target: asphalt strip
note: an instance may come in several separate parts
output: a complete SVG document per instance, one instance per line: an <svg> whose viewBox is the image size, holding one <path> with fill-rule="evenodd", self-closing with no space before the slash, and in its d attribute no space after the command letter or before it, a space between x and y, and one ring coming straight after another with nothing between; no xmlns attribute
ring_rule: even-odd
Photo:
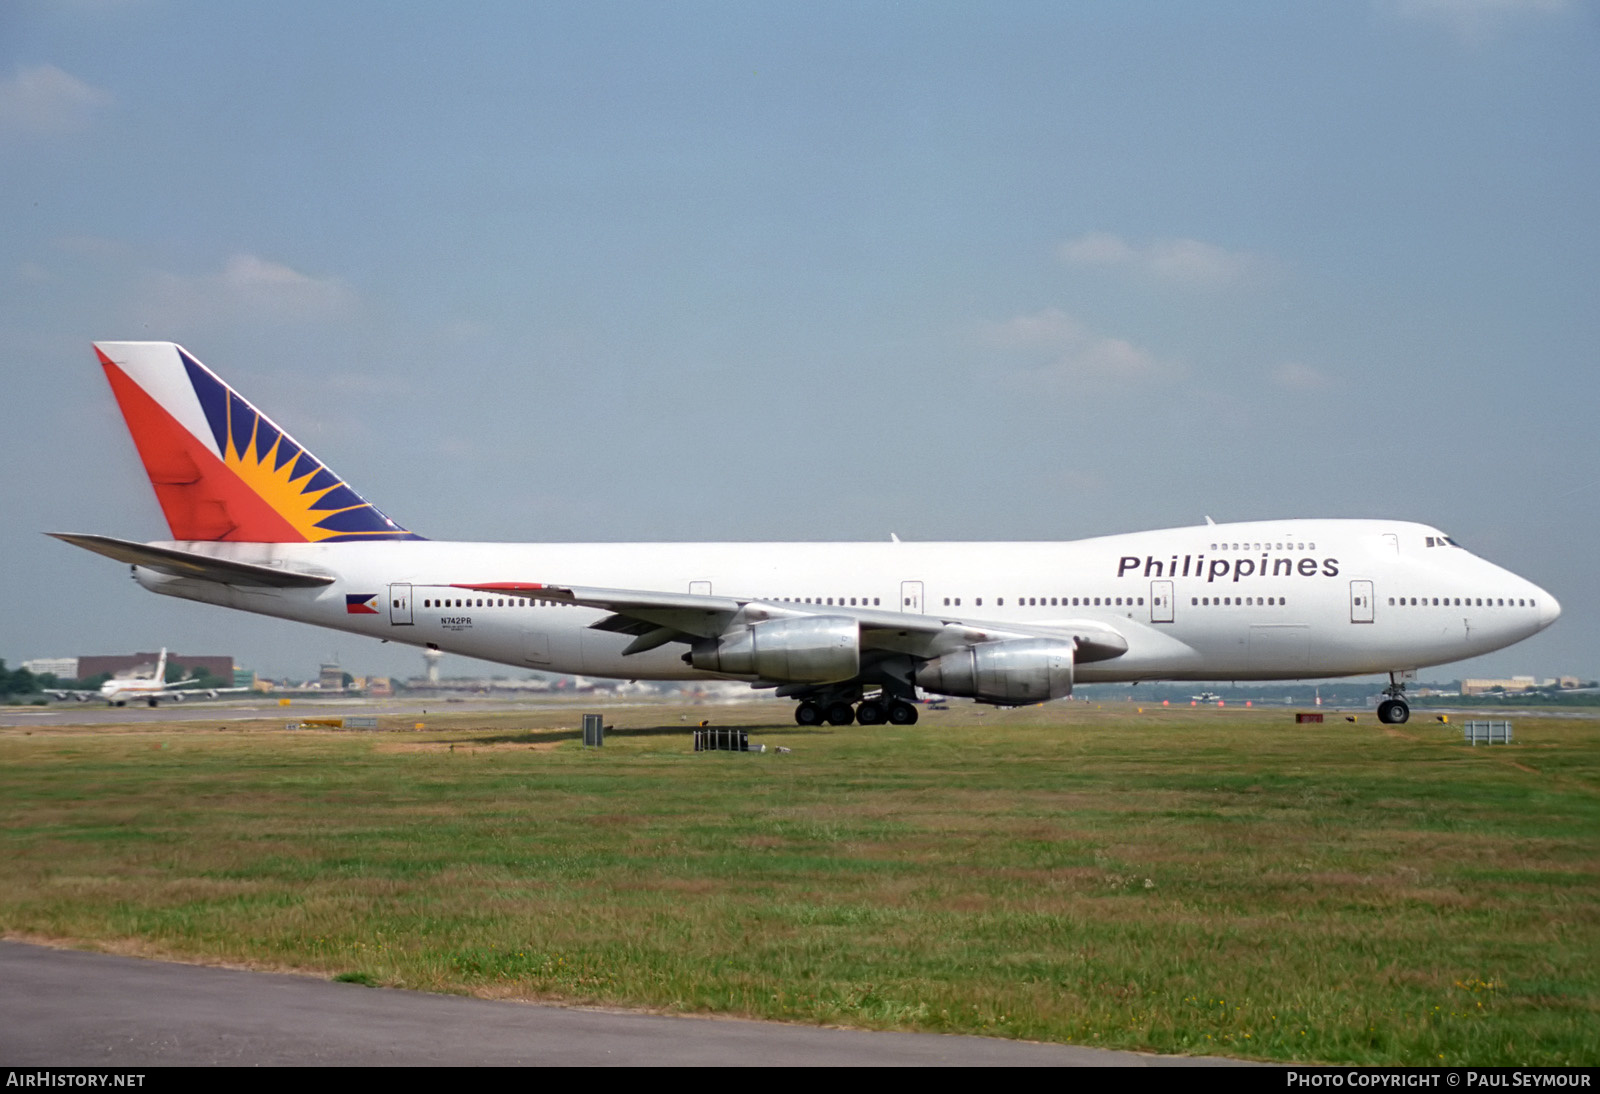
<svg viewBox="0 0 1600 1094"><path fill-rule="evenodd" d="M690 1066L1123 1066L1229 1065L1224 1059L1173 1057L966 1036L842 1030L732 1019L705 1019L494 1001L339 983L312 977L191 965L47 947L0 940L0 1067L52 1067L389 1065Z"/></svg>

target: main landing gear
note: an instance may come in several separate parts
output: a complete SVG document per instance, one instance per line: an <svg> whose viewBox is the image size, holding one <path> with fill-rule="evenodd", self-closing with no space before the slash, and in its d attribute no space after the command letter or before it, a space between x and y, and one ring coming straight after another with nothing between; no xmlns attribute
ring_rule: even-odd
<svg viewBox="0 0 1600 1094"><path fill-rule="evenodd" d="M916 724L919 714L916 706L904 699L881 695L876 697L862 700L853 705L851 698L839 696L822 696L804 699L796 708L795 719L800 726L816 726L825 723L841 727L856 721L863 725L880 725L886 723L901 726Z"/></svg>
<svg viewBox="0 0 1600 1094"><path fill-rule="evenodd" d="M1404 698L1405 683L1395 680L1395 674L1391 673L1391 684L1382 692L1388 698L1378 704L1376 713L1380 722L1386 724L1402 724L1408 721L1410 709Z"/></svg>

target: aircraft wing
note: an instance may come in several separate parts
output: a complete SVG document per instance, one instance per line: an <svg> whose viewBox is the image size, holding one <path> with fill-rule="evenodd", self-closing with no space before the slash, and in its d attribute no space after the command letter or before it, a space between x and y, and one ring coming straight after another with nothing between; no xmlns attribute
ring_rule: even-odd
<svg viewBox="0 0 1600 1094"><path fill-rule="evenodd" d="M222 694L244 692L252 690L248 687L226 687L218 688L201 686L200 681L191 679L174 682L168 686L168 691L161 693L165 696L187 696L192 697L202 694L212 698Z"/></svg>
<svg viewBox="0 0 1600 1094"><path fill-rule="evenodd" d="M571 603L611 612L591 628L635 636L624 655L643 652L669 642L718 637L737 627L767 620L808 616L851 617L858 622L862 649L906 654L919 658L932 658L969 646L998 641L1043 637L1075 639L1078 663L1112 659L1128 651L1127 639L1112 627L1097 620L1064 620L1045 626L994 623L947 615L897 612L879 609L703 595L636 591L518 582L459 583L455 587L496 594Z"/></svg>
<svg viewBox="0 0 1600 1094"><path fill-rule="evenodd" d="M252 690L244 687L216 688L201 688L197 686L185 686L180 682L160 692L148 693L138 693L137 698L169 699L183 701L200 697L215 698L222 694Z"/></svg>
<svg viewBox="0 0 1600 1094"><path fill-rule="evenodd" d="M214 557L202 553L89 534L46 533L52 537L114 559L177 577L196 578L234 585L277 587L314 587L333 583L333 577Z"/></svg>

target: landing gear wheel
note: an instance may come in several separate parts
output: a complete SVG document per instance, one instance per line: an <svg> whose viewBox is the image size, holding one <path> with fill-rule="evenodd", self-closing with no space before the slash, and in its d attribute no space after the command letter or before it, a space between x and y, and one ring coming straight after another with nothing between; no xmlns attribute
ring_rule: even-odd
<svg viewBox="0 0 1600 1094"><path fill-rule="evenodd" d="M800 704L795 711L795 721L802 726L816 726L823 723L823 714L821 709L816 703L808 701Z"/></svg>
<svg viewBox="0 0 1600 1094"><path fill-rule="evenodd" d="M1403 724L1409 720L1409 705L1401 699L1391 699L1380 703L1377 708L1377 715L1380 722L1386 724Z"/></svg>
<svg viewBox="0 0 1600 1094"><path fill-rule="evenodd" d="M829 704L826 710L826 720L831 724L837 726L843 726L851 724L855 721L855 712L849 703L840 701Z"/></svg>
<svg viewBox="0 0 1600 1094"><path fill-rule="evenodd" d="M890 723L899 726L914 725L918 720L918 711L916 707L903 700L895 700L888 706L888 719Z"/></svg>
<svg viewBox="0 0 1600 1094"><path fill-rule="evenodd" d="M883 704L875 700L871 700L860 703L856 711L856 720L863 725L879 725L884 723L888 716L887 712Z"/></svg>

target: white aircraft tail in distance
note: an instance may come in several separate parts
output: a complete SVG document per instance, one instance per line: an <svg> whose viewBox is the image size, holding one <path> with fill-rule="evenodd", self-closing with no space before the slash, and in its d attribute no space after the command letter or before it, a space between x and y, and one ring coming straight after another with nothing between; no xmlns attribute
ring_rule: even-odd
<svg viewBox="0 0 1600 1094"><path fill-rule="evenodd" d="M1471 553L1435 527L1393 520L1286 519L1137 532L1069 542L679 543L476 543L427 540L392 520L183 348L168 342L98 343L97 352L172 533L172 540L141 543L99 535L54 533L58 538L129 564L140 584L158 593L547 672L630 679L734 679L795 699L800 724L913 723L917 691L1007 706L1067 697L1076 683L1296 679L1390 673L1380 719L1406 721L1405 683L1417 669L1486 654L1536 634L1558 618L1559 603L1540 587Z"/></svg>

